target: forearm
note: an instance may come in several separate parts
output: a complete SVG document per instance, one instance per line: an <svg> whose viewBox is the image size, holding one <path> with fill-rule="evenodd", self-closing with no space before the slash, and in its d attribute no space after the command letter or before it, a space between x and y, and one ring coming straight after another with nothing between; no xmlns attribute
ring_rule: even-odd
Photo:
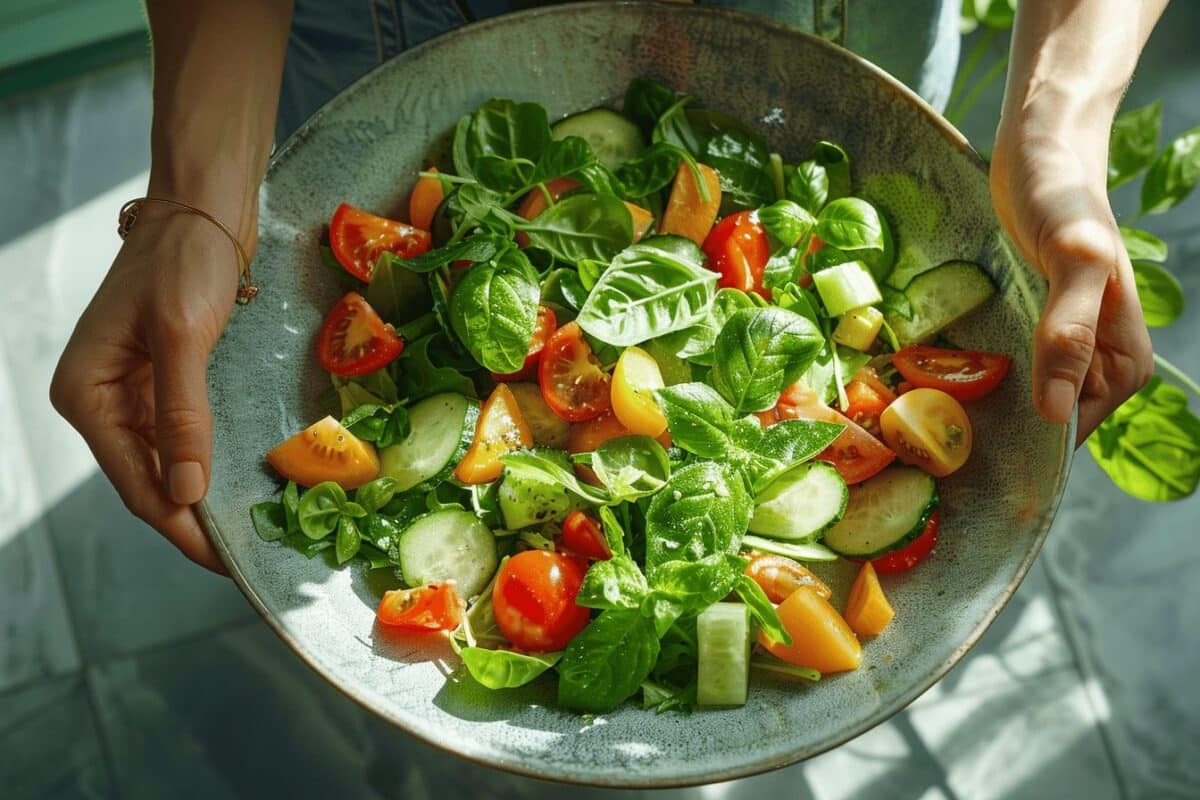
<svg viewBox="0 0 1200 800"><path fill-rule="evenodd" d="M150 193L195 205L211 213L233 228L249 250L256 242L257 194L271 150L281 77L293 0L146 0L152 38L154 74Z"/></svg>

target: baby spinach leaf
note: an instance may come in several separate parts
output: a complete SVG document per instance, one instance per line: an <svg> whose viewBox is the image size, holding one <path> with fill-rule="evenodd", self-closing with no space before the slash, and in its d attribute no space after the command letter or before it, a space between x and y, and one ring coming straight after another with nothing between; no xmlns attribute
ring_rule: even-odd
<svg viewBox="0 0 1200 800"><path fill-rule="evenodd" d="M579 193L567 196L541 213L537 218L518 227L528 235L531 246L545 250L557 259L573 265L586 258L607 262L632 242L632 222L629 210L619 198L606 194Z"/></svg>
<svg viewBox="0 0 1200 800"><path fill-rule="evenodd" d="M848 196L851 192L851 179L849 158L843 147L827 141L819 141L814 147L812 159L815 163L823 167L826 173L828 186L826 202L830 202Z"/></svg>
<svg viewBox="0 0 1200 800"><path fill-rule="evenodd" d="M1163 382L1162 377L1154 376L1150 382L1106 419L1088 439L1088 448L1096 462L1122 490L1141 499L1155 502L1176 500L1193 495L1200 480L1200 421L1187 407L1187 396L1180 388Z"/></svg>
<svg viewBox="0 0 1200 800"><path fill-rule="evenodd" d="M549 142L538 160L530 180L530 184L537 184L556 178L573 176L586 167L595 163L595 157L591 148L586 140L578 136L570 136Z"/></svg>
<svg viewBox="0 0 1200 800"><path fill-rule="evenodd" d="M1168 256L1168 249L1166 243L1147 231L1121 226L1119 230L1128 255L1131 260L1147 260L1161 263L1166 261ZM887 296L885 292L885 301Z"/></svg>
<svg viewBox="0 0 1200 800"><path fill-rule="evenodd" d="M689 159L691 155L677 147L663 142L657 142L638 157L623 164L616 171L616 178L620 183L623 196L635 199L645 197L661 190L670 185L678 170L679 163L685 154Z"/></svg>
<svg viewBox="0 0 1200 800"><path fill-rule="evenodd" d="M675 91L650 79L638 77L631 81L624 96L623 109L625 115L630 117L646 130L650 130L658 120L676 101Z"/></svg>
<svg viewBox="0 0 1200 800"><path fill-rule="evenodd" d="M1180 317L1184 309L1184 297L1182 288L1175 276L1161 266L1150 261L1137 260L1132 262L1136 290L1144 315L1146 324L1151 327L1159 327L1172 324Z"/></svg>
<svg viewBox="0 0 1200 800"><path fill-rule="evenodd" d="M455 368L434 363L431 347L437 339L445 339L445 334L440 332L422 337L408 344L398 360L394 362L398 389L412 402L446 391L459 393L469 397L477 396L471 379Z"/></svg>
<svg viewBox="0 0 1200 800"><path fill-rule="evenodd" d="M698 247L677 237L653 237L623 250L600 277L580 311L577 321L585 332L607 343L618 346L629 346L691 326L707 315L716 291L717 274L705 268Z"/></svg>
<svg viewBox="0 0 1200 800"><path fill-rule="evenodd" d="M678 470L659 493L654 496L646 512L646 571L651 577L660 565L676 560L699 561L710 555L725 553L736 553L748 525L752 511L752 500L740 475L731 467L711 461L697 461Z"/></svg>
<svg viewBox="0 0 1200 800"><path fill-rule="evenodd" d="M1171 142L1149 167L1141 188L1141 214L1161 213L1173 207L1189 195L1200 178L1200 126L1184 133Z"/></svg>
<svg viewBox="0 0 1200 800"><path fill-rule="evenodd" d="M704 383L695 382L670 386L655 391L655 397L668 422L668 429L676 446L703 458L720 459L728 453L731 445L727 431L733 424L733 409L716 390Z"/></svg>
<svg viewBox="0 0 1200 800"><path fill-rule="evenodd" d="M749 610L752 618L757 626L774 642L788 645L792 644L792 638L783 626L773 605L757 582L748 576L739 573L734 588Z"/></svg>
<svg viewBox="0 0 1200 800"><path fill-rule="evenodd" d="M562 657L562 652L527 654L506 650L491 650L478 647L466 647L458 651L470 675L479 683L489 689L497 690L520 687L529 683L557 664Z"/></svg>
<svg viewBox="0 0 1200 800"><path fill-rule="evenodd" d="M826 203L829 196L829 178L824 166L812 160L801 162L788 177L786 184L786 197L814 215L818 214Z"/></svg>
<svg viewBox="0 0 1200 800"><path fill-rule="evenodd" d="M825 344L825 338L813 323L796 313L777 307L742 309L735 312L717 338L714 349L716 357L711 376L713 387L740 413L763 411L774 406L783 389L795 382L812 362Z"/></svg>
<svg viewBox="0 0 1200 800"><path fill-rule="evenodd" d="M493 372L503 373L517 371L523 365L533 335L540 292L538 277L527 257L520 250L509 249L485 264L480 264L465 272L455 288L450 300L449 316L455 333L481 366Z"/></svg>
<svg viewBox="0 0 1200 800"><path fill-rule="evenodd" d="M324 538L335 530L348 502L345 492L337 483L327 481L318 484L305 492L300 498L298 509L298 521L303 534L313 540Z"/></svg>
<svg viewBox="0 0 1200 800"><path fill-rule="evenodd" d="M342 516L338 521L335 545L335 556L339 565L351 560L359 551L362 541L358 526L354 518L347 516Z"/></svg>
<svg viewBox="0 0 1200 800"><path fill-rule="evenodd" d="M875 208L864 200L851 197L843 197L829 203L821 212L818 218L816 227L817 235L829 246L845 251L853 251L870 249L883 251L884 245L882 224Z"/></svg>
<svg viewBox="0 0 1200 800"><path fill-rule="evenodd" d="M635 435L611 439L601 444L592 455L591 467L614 499L621 501L629 501L655 493L666 483L670 475L670 463L665 449L655 440L647 436Z"/></svg>
<svg viewBox="0 0 1200 800"><path fill-rule="evenodd" d="M637 691L652 669L659 655L659 639L652 623L637 610L616 608L605 610L571 641L557 667L559 675L558 702L563 707L584 713L604 713L614 709Z"/></svg>
<svg viewBox="0 0 1200 800"><path fill-rule="evenodd" d="M415 273L428 273L459 261L481 262L490 260L502 250L512 247L511 243L499 236L482 231L450 245L431 250L419 256L409 259L387 258L389 266Z"/></svg>
<svg viewBox="0 0 1200 800"><path fill-rule="evenodd" d="M294 481L289 481L282 492L281 503L284 510L287 534L300 533L298 514L299 502L299 491L297 485Z"/></svg>
<svg viewBox="0 0 1200 800"><path fill-rule="evenodd" d="M662 563L653 570L650 577L650 587L656 591L671 596L684 609L684 613L698 613L709 606L724 599L734 588L748 563L746 559L734 553L724 552L711 555L696 561L673 560Z"/></svg>
<svg viewBox="0 0 1200 800"><path fill-rule="evenodd" d="M355 492L354 501L365 510L368 514L372 514L384 507L392 500L396 493L397 481L389 476L381 476L359 487Z"/></svg>
<svg viewBox="0 0 1200 800"><path fill-rule="evenodd" d="M371 279L366 291L367 302L382 318L396 326L402 325L419 317L431 309L432 301L426 281L417 274L405 267L405 261L385 252L379 259L371 275Z"/></svg>
<svg viewBox="0 0 1200 800"><path fill-rule="evenodd" d="M611 559L596 561L589 567L575 599L576 604L589 608L604 609L615 608L638 609L649 590L646 580L636 563L627 555L614 555Z"/></svg>
<svg viewBox="0 0 1200 800"><path fill-rule="evenodd" d="M287 520L283 504L272 501L267 501L251 506L251 518L254 528L261 539L268 542L277 541L287 535Z"/></svg>
<svg viewBox="0 0 1200 800"><path fill-rule="evenodd" d="M501 459L505 466L506 473L510 472L532 480L562 487L579 498L595 505L603 505L612 501L607 491L581 483L573 472L548 457L531 450L526 450L505 455Z"/></svg>
<svg viewBox="0 0 1200 800"><path fill-rule="evenodd" d="M768 234L783 248L790 248L807 239L811 234L816 224L816 218L802 206L790 200L784 199L758 209L758 218Z"/></svg>
<svg viewBox="0 0 1200 800"><path fill-rule="evenodd" d="M528 183L535 163L552 138L545 108L536 103L519 103L504 99L492 99L483 103L471 116L463 141L464 153L476 178L495 191L506 192Z"/></svg>
<svg viewBox="0 0 1200 800"><path fill-rule="evenodd" d="M1114 121L1110 138L1107 174L1107 189L1112 189L1132 179L1152 162L1157 151L1161 132L1162 104L1160 99L1151 104L1121 112Z"/></svg>

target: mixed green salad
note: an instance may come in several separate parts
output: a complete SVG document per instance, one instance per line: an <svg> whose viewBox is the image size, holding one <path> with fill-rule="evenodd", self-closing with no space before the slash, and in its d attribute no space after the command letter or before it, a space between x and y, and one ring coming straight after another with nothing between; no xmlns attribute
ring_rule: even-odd
<svg viewBox="0 0 1200 800"><path fill-rule="evenodd" d="M353 560L395 576L376 614L380 627L448 636L471 678L492 689L506 690L555 672L559 704L576 712L607 712L632 698L659 710L743 704L752 669L807 680L860 667L862 638L881 634L894 616L877 574L911 569L932 552L939 526L937 480L963 466L973 445L967 405L994 390L1009 369L1007 356L928 344L943 328L984 303L995 289L980 267L961 261L931 266L899 287L891 282L896 250L890 222L871 203L855 195L850 156L834 142L816 142L807 160L789 165L743 122L643 78L629 86L621 112L598 107L551 124L542 106L494 98L458 121L451 164L421 173L403 223L342 204L332 218L321 259L347 290L316 334L317 358L331 376L330 415L272 449L266 460L287 482L281 497L250 510L259 536L342 565ZM843 558L862 563L848 598L838 598L808 565Z"/></svg>

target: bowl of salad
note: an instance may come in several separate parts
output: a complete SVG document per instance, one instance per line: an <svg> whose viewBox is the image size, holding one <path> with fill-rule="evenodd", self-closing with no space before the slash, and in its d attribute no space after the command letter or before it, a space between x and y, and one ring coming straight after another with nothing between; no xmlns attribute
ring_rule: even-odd
<svg viewBox="0 0 1200 800"><path fill-rule="evenodd" d="M826 42L760 19L709 8L634 3L577 5L515 14L447 35L383 65L331 101L276 152L263 190L257 265L264 292L234 316L209 370L217 428L206 524L234 579L296 654L352 698L421 739L483 764L539 777L615 786L670 786L729 779L792 763L850 739L904 707L955 664L1003 607L1039 551L1067 477L1073 431L1041 421L1029 408L1031 333L1046 289L998 230L982 162L957 132L888 75Z"/></svg>

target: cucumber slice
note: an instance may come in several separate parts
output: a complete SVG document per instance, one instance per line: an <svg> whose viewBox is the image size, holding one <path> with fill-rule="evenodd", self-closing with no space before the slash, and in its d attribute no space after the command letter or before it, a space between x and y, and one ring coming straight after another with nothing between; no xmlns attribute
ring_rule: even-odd
<svg viewBox="0 0 1200 800"><path fill-rule="evenodd" d="M848 490L845 481L834 467L826 462L811 461L789 470L774 480L756 499L756 505L749 527L752 533L785 540L811 541L842 518L847 506Z"/></svg>
<svg viewBox="0 0 1200 800"><path fill-rule="evenodd" d="M819 562L831 562L838 560L838 555L831 549L819 543L806 543L786 542L765 538L751 534L746 534L741 541L744 549L764 552L792 558L800 561Z"/></svg>
<svg viewBox="0 0 1200 800"><path fill-rule="evenodd" d="M511 470L505 470L498 494L500 510L504 520L505 527L511 530L517 530L546 523L561 523L570 512L579 506L578 501L560 485L547 483ZM562 451L537 448L534 452L554 462L569 473L572 469L568 456Z"/></svg>
<svg viewBox="0 0 1200 800"><path fill-rule="evenodd" d="M423 515L408 526L400 535L397 546L400 567L406 585L412 587L451 580L455 581L459 595L466 600L478 595L496 572L499 561L496 541L490 530L472 513L461 510L442 510Z"/></svg>
<svg viewBox="0 0 1200 800"><path fill-rule="evenodd" d="M606 108L596 108L569 116L555 124L551 130L554 139L558 140L571 136L579 136L587 141L598 160L611 169L615 169L624 163L640 156L645 149L645 142L637 125L623 115Z"/></svg>
<svg viewBox="0 0 1200 800"><path fill-rule="evenodd" d="M719 602L710 606L697 616L698 665L697 686L697 706L740 706L745 704L748 691L750 644L750 620L748 607L741 603Z"/></svg>
<svg viewBox="0 0 1200 800"><path fill-rule="evenodd" d="M408 410L412 433L398 444L380 450L381 475L397 479L397 492L429 490L448 478L465 455L472 442L479 412L479 403L456 393L441 393L422 400Z"/></svg>
<svg viewBox="0 0 1200 800"><path fill-rule="evenodd" d="M847 510L841 521L824 534L824 543L840 555L869 560L901 548L921 534L930 516L937 507L938 497L934 478L916 467L892 467L851 490Z"/></svg>
<svg viewBox="0 0 1200 800"><path fill-rule="evenodd" d="M828 313L832 316L839 316L851 310L882 302L882 295L871 274L861 261L848 261L819 271L813 274L813 282Z"/></svg>
<svg viewBox="0 0 1200 800"><path fill-rule="evenodd" d="M894 313L887 316L887 320L902 345L928 340L944 328L979 307L995 293L995 287L988 275L977 265L964 261L951 261L923 273L912 279L904 291L911 307L911 320Z"/></svg>

